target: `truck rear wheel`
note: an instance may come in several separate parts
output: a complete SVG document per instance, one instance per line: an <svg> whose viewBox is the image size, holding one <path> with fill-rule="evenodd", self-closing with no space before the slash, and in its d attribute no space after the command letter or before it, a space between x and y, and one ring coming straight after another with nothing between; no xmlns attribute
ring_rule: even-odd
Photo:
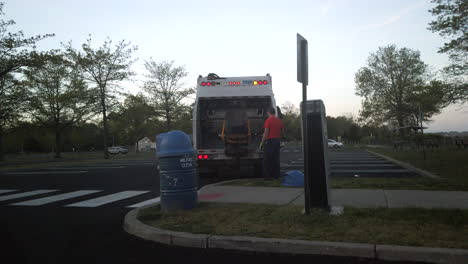
<svg viewBox="0 0 468 264"><path fill-rule="evenodd" d="M260 160L256 162L254 166L254 178L263 178L263 162L264 161Z"/></svg>

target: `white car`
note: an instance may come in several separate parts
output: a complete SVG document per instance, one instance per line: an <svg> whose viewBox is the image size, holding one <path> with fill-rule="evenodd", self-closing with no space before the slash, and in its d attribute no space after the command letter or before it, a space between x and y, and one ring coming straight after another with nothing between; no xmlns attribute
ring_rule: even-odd
<svg viewBox="0 0 468 264"><path fill-rule="evenodd" d="M336 141L331 139L328 139L328 147L331 148L339 148L343 147L343 143L341 142Z"/></svg>
<svg viewBox="0 0 468 264"><path fill-rule="evenodd" d="M108 148L108 152L111 154L126 154L128 153L128 149L118 146L113 146L115 147L110 147Z"/></svg>

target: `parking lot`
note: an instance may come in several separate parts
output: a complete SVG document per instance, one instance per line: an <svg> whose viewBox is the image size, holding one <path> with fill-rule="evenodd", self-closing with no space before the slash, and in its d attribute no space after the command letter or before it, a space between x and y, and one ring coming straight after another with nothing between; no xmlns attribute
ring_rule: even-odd
<svg viewBox="0 0 468 264"><path fill-rule="evenodd" d="M330 164L330 177L352 177L356 178L361 177L384 178L393 177L391 178L412 177L417 176L417 174L392 162L364 150L342 148L344 149L329 149L328 156ZM292 170L303 170L304 162L302 151L302 146L291 146L287 147L283 147L281 151L281 169L283 173Z"/></svg>

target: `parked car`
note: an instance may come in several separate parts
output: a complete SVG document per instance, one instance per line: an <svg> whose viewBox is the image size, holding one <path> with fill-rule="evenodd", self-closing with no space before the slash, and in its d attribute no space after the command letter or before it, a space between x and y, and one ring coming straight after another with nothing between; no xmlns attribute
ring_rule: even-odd
<svg viewBox="0 0 468 264"><path fill-rule="evenodd" d="M341 142L336 141L331 139L328 139L328 147L333 148L339 148L343 147L343 143Z"/></svg>
<svg viewBox="0 0 468 264"><path fill-rule="evenodd" d="M125 148L120 146L114 146L112 147L108 147L108 150L109 154L126 154L128 153L128 149Z"/></svg>

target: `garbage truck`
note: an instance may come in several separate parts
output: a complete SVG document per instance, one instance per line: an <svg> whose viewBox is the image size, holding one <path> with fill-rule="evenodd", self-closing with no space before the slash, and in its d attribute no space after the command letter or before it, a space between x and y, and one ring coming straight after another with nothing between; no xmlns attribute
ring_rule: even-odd
<svg viewBox="0 0 468 264"><path fill-rule="evenodd" d="M199 76L197 82L196 98L193 109L193 145L196 150L199 169L200 173L213 172L221 175L222 170L230 168L251 167L256 177L262 177L262 169L263 151L259 149L263 131L263 124L267 117L267 110L272 107L276 109L276 105L272 88L272 77L268 74L261 76L233 77L220 77L216 74L210 73L205 77Z"/></svg>

